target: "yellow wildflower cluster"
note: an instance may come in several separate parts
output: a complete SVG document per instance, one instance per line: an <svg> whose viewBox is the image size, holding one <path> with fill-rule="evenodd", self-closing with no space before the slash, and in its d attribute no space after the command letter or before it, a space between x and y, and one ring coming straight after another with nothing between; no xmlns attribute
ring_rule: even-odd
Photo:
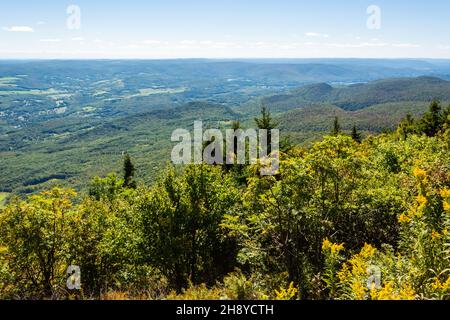
<svg viewBox="0 0 450 320"><path fill-rule="evenodd" d="M361 284L361 282L353 282L350 286L351 289L355 300L365 300L366 298L367 287Z"/></svg>
<svg viewBox="0 0 450 320"><path fill-rule="evenodd" d="M422 212L425 208L428 203L428 201L426 197L422 195L420 195L416 197L416 200L418 204L417 212L418 214Z"/></svg>
<svg viewBox="0 0 450 320"><path fill-rule="evenodd" d="M351 298L361 300L368 298L369 290L367 285L368 273L368 268L371 263L370 261L375 255L378 250L369 244L365 244L360 253L354 256L344 263L341 269L337 274L339 281L341 286L349 288L351 292Z"/></svg>
<svg viewBox="0 0 450 320"><path fill-rule="evenodd" d="M406 214L404 213L400 215L398 221L401 223L407 223L411 222L411 218Z"/></svg>
<svg viewBox="0 0 450 320"><path fill-rule="evenodd" d="M374 289L370 291L370 296L372 300L415 300L415 291L411 286L407 284L403 284L399 290L396 290L393 281L389 281L379 290Z"/></svg>
<svg viewBox="0 0 450 320"><path fill-rule="evenodd" d="M438 232L435 230L433 230L432 233L432 238L434 239L438 239L442 238L442 235Z"/></svg>
<svg viewBox="0 0 450 320"><path fill-rule="evenodd" d="M438 279L440 278L436 278L435 282L433 283L432 288L435 290L444 291L450 291L450 275L447 280L443 283Z"/></svg>
<svg viewBox="0 0 450 320"><path fill-rule="evenodd" d="M361 256L366 259L374 256L377 250L376 248L368 244L365 244L360 253Z"/></svg>
<svg viewBox="0 0 450 320"><path fill-rule="evenodd" d="M448 201L444 201L443 206L445 211L450 213L450 203Z"/></svg>
<svg viewBox="0 0 450 320"><path fill-rule="evenodd" d="M326 251L330 251L333 255L338 254L342 251L344 250L344 244L337 244L333 243L327 239L326 239L323 241L322 250Z"/></svg>
<svg viewBox="0 0 450 320"><path fill-rule="evenodd" d="M443 199L444 199L443 204L444 211L447 211L445 212L450 213L450 189L443 189L445 190L441 190L441 195Z"/></svg>
<svg viewBox="0 0 450 320"><path fill-rule="evenodd" d="M352 257L348 262L344 263L342 269L338 273L338 277L342 283L349 279L347 278L361 277L366 278L367 274L367 269L369 265L366 261L374 256L376 252L376 248L372 247L371 245L365 244L360 253Z"/></svg>
<svg viewBox="0 0 450 320"><path fill-rule="evenodd" d="M441 195L442 197L448 199L446 198L450 198L450 189L445 189L441 190Z"/></svg>
<svg viewBox="0 0 450 320"><path fill-rule="evenodd" d="M413 174L416 178L421 179L423 179L427 177L427 172L424 170L420 168L416 168L413 170Z"/></svg>
<svg viewBox="0 0 450 320"><path fill-rule="evenodd" d="M287 289L283 288L282 288L279 290L275 290L276 297L275 300L291 300L295 298L298 292L298 289L294 287L294 283L292 281Z"/></svg>

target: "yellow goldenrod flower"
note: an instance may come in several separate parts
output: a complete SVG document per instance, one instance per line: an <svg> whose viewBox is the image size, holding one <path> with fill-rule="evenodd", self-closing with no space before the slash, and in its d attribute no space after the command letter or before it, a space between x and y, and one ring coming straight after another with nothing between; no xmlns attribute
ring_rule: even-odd
<svg viewBox="0 0 450 320"><path fill-rule="evenodd" d="M371 296L373 300L398 300L394 293L393 284L390 280L378 291L374 290L372 291Z"/></svg>
<svg viewBox="0 0 450 320"><path fill-rule="evenodd" d="M432 285L433 290L441 290L442 286L442 284L438 278L436 278L434 283Z"/></svg>
<svg viewBox="0 0 450 320"><path fill-rule="evenodd" d="M441 189L440 195L441 193L442 198L450 198L450 189L444 189L442 191Z"/></svg>
<svg viewBox="0 0 450 320"><path fill-rule="evenodd" d="M435 290L441 291L445 291L450 290L450 275L446 281L447 282L442 283L439 278L436 278L434 283L432 284L432 288Z"/></svg>
<svg viewBox="0 0 450 320"><path fill-rule="evenodd" d="M450 212L450 203L446 201L444 201L443 205L444 211L449 212Z"/></svg>
<svg viewBox="0 0 450 320"><path fill-rule="evenodd" d="M331 248L331 252L334 254L336 254L344 250L344 244L333 244Z"/></svg>
<svg viewBox="0 0 450 320"><path fill-rule="evenodd" d="M322 249L323 250L327 250L331 248L332 244L328 239L327 237L323 242Z"/></svg>
<svg viewBox="0 0 450 320"><path fill-rule="evenodd" d="M401 286L399 291L394 285L394 282L388 281L379 291L375 290L371 290L371 298L374 300L415 300L415 291L410 285L406 284Z"/></svg>
<svg viewBox="0 0 450 320"><path fill-rule="evenodd" d="M419 216L421 216L423 211L428 203L428 201L426 197L422 195L420 195L416 197L416 200L418 204L416 215Z"/></svg>
<svg viewBox="0 0 450 320"><path fill-rule="evenodd" d="M417 178L422 179L426 177L427 176L427 172L424 170L419 168L415 168L413 171L413 175Z"/></svg>
<svg viewBox="0 0 450 320"><path fill-rule="evenodd" d="M344 244L337 244L333 243L327 239L326 239L323 241L322 250L327 250L331 251L332 254L337 254L343 250L344 250Z"/></svg>
<svg viewBox="0 0 450 320"><path fill-rule="evenodd" d="M416 201L418 202L420 206L422 206L426 205L428 201L426 197L422 195L420 195L416 197Z"/></svg>
<svg viewBox="0 0 450 320"><path fill-rule="evenodd" d="M350 286L356 300L365 300L366 296L366 287L359 282L354 282Z"/></svg>
<svg viewBox="0 0 450 320"><path fill-rule="evenodd" d="M374 256L376 252L376 248L375 248L368 244L367 245L366 243L361 251L360 255L364 258L369 258Z"/></svg>
<svg viewBox="0 0 450 320"><path fill-rule="evenodd" d="M400 291L400 299L405 300L414 300L416 295L416 294L413 288L408 284L404 286L403 285Z"/></svg>
<svg viewBox="0 0 450 320"><path fill-rule="evenodd" d="M276 296L275 300L291 300L297 295L298 291L297 287L296 289L293 282L291 282L288 288L289 289L282 288L281 287L279 291L277 290L275 290L275 294Z"/></svg>
<svg viewBox="0 0 450 320"><path fill-rule="evenodd" d="M351 276L351 274L349 270L349 267L347 263L344 263L341 270L337 273L337 276L340 281L341 282L345 282L347 278Z"/></svg>
<svg viewBox="0 0 450 320"><path fill-rule="evenodd" d="M443 289L446 290L450 290L450 276L449 276L445 283L443 285Z"/></svg>
<svg viewBox="0 0 450 320"><path fill-rule="evenodd" d="M403 213L403 214L400 215L398 220L399 220L400 223L407 223L411 222L411 218L407 215Z"/></svg>
<svg viewBox="0 0 450 320"><path fill-rule="evenodd" d="M437 231L433 230L432 233L432 238L435 239L440 239L441 237L441 236Z"/></svg>

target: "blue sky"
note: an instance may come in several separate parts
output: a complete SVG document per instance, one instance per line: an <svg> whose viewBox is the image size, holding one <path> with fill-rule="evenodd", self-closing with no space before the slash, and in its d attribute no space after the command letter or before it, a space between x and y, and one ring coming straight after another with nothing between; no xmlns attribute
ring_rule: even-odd
<svg viewBox="0 0 450 320"><path fill-rule="evenodd" d="M16 0L12 1L2 1L0 13L0 58L257 58L310 58L333 57L384 58L450 58L450 1L444 0L423 1L413 0L316 0L312 1L294 0L117 0L76 0L72 1L50 0L31 1ZM76 5L80 10L80 19L76 19L76 15L66 13L69 5ZM366 12L371 4L380 9L380 19ZM367 20L379 22L379 28L368 27ZM74 21L80 21L79 29ZM72 22L68 28L68 18Z"/></svg>

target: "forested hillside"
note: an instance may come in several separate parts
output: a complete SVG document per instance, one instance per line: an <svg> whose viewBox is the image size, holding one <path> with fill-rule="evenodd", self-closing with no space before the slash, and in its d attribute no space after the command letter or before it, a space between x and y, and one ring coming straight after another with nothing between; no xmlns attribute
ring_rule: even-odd
<svg viewBox="0 0 450 320"><path fill-rule="evenodd" d="M56 299L335 299L450 299L450 109L434 101L422 117L404 117L394 132L367 136L363 140L356 127L350 136L341 130L339 119L335 118L332 132L307 148L287 143L282 146L280 173L276 176L260 176L258 166L218 166L196 165L173 167L158 172L156 182L150 185L135 181L134 166L126 154L123 177L113 174L93 180L89 187L76 194L73 190L55 188L22 200L14 198L0 213L0 297L15 299L51 298ZM82 285L79 291L66 289L66 270L71 264L80 267Z"/></svg>
<svg viewBox="0 0 450 320"><path fill-rule="evenodd" d="M442 101L450 101L450 82L439 78L427 77L413 78L384 79L367 83L360 83L342 86L332 86L326 83L322 83L303 86L294 90L287 94L271 96L263 99L263 103L271 106L274 111L284 111L303 106L320 103L326 103L335 105L344 110L353 111L363 109L374 105L404 101L425 102L434 99L438 99Z"/></svg>
<svg viewBox="0 0 450 320"><path fill-rule="evenodd" d="M171 148L170 135L176 128L191 128L195 120L202 120L213 127L229 128L232 121L239 121L250 128L254 119L263 104L270 109L279 123L283 138L289 137L293 143L306 146L318 140L329 131L334 117L339 116L343 131L349 133L354 125L365 135L392 130L405 115L422 116L432 98L440 99L445 106L450 100L450 84L446 79L450 76L432 77L439 71L448 71L443 66L435 67L432 63L416 61L396 61L398 68L385 61L348 60L288 61L174 61L76 61L0 62L0 155L2 162L0 169L0 206L14 195L27 196L59 185L80 190L87 188L92 177L114 171L118 173L123 152L128 152L135 158L139 180L151 185L170 157ZM387 76L396 78L380 79Z"/></svg>

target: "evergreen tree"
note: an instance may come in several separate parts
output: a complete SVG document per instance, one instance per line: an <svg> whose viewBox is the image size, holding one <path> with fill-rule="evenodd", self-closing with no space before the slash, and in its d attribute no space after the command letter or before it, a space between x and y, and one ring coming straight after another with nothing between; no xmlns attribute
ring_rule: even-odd
<svg viewBox="0 0 450 320"><path fill-rule="evenodd" d="M358 143L361 143L362 142L362 138L360 133L358 131L356 126L354 125L352 129L352 131L351 136L354 141Z"/></svg>
<svg viewBox="0 0 450 320"><path fill-rule="evenodd" d="M276 129L278 126L278 122L274 121L270 112L267 107L263 106L261 110L261 116L260 118L256 118L254 119L259 130L267 130L267 150L269 154L272 152L271 143L271 130Z"/></svg>
<svg viewBox="0 0 450 320"><path fill-rule="evenodd" d="M427 113L425 113L420 124L421 132L425 133L427 136L432 137L436 136L442 128L442 118L441 111L442 109L439 100L433 100Z"/></svg>
<svg viewBox="0 0 450 320"><path fill-rule="evenodd" d="M441 119L442 125L445 125L450 126L450 105L442 112Z"/></svg>
<svg viewBox="0 0 450 320"><path fill-rule="evenodd" d="M126 152L124 159L123 167L124 175L124 187L129 188L136 188L136 182L134 181L135 169L134 165L132 162L130 155Z"/></svg>
<svg viewBox="0 0 450 320"><path fill-rule="evenodd" d="M331 132L332 136L337 136L341 133L341 129L339 121L339 118L337 117L335 117L333 124L333 128Z"/></svg>
<svg viewBox="0 0 450 320"><path fill-rule="evenodd" d="M275 121L274 121L270 112L267 107L263 106L261 110L261 117L259 118L255 118L256 126L257 124L258 129L265 129L271 131L269 130L276 129L278 125L279 124Z"/></svg>

